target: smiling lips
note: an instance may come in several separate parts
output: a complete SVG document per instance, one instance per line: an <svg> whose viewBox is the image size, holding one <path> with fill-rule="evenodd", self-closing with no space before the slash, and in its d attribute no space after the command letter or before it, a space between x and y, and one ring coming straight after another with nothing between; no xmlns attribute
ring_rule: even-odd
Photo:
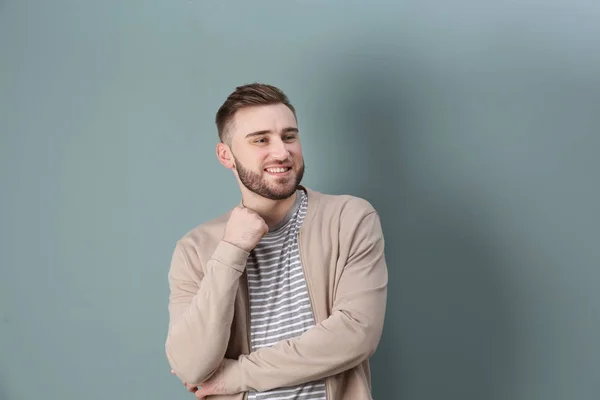
<svg viewBox="0 0 600 400"><path fill-rule="evenodd" d="M270 174L278 176L287 174L290 170L291 172L291 167L272 167L270 168L266 168L265 171Z"/></svg>

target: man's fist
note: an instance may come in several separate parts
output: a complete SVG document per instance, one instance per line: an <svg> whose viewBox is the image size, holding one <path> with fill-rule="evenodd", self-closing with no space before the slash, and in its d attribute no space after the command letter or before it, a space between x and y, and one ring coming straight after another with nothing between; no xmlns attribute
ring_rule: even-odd
<svg viewBox="0 0 600 400"><path fill-rule="evenodd" d="M268 226L259 214L247 208L241 207L235 207L232 211L226 226L223 240L236 246L248 252L252 251L262 238L268 231Z"/></svg>

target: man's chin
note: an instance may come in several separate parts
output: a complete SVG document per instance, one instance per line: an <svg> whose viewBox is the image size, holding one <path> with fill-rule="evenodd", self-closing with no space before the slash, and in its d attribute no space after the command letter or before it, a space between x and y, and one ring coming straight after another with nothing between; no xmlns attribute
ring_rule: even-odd
<svg viewBox="0 0 600 400"><path fill-rule="evenodd" d="M269 187L269 193L268 198L275 200L282 200L286 199L290 197L295 193L297 188L290 184L286 184L279 187L271 185Z"/></svg>
<svg viewBox="0 0 600 400"><path fill-rule="evenodd" d="M286 199L292 196L296 191L295 187L294 189L278 190L272 190L270 194L271 194L271 197L278 199Z"/></svg>

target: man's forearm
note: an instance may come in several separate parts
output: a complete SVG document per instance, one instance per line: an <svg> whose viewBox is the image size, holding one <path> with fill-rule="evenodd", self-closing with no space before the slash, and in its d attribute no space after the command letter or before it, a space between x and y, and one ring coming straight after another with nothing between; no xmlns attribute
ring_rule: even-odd
<svg viewBox="0 0 600 400"><path fill-rule="evenodd" d="M337 312L327 320L304 333L301 337L281 342L274 346L260 349L247 355L242 355L236 360L225 360L224 380L228 389L237 392L252 390L263 391L306 383L335 375L354 367L370 357L375 350L380 338L382 323L377 322L375 325L365 326L363 322L343 312ZM341 330L345 332L338 336Z"/></svg>
<svg viewBox="0 0 600 400"><path fill-rule="evenodd" d="M205 381L220 366L227 348L234 311L234 301L248 253L228 243L221 242L205 267L203 275L198 277L197 272L191 270L185 251L179 244L175 250L169 275L170 293L169 311L170 315L169 329L165 345L166 354L172 369L182 381L195 384Z"/></svg>

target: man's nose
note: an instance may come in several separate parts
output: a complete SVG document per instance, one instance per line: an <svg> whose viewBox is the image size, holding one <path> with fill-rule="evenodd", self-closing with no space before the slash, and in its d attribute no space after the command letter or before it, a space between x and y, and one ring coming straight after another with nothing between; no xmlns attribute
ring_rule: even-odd
<svg viewBox="0 0 600 400"><path fill-rule="evenodd" d="M281 160L285 160L289 158L290 154L283 141L279 140L276 140L272 142L271 151L271 155L274 159Z"/></svg>

